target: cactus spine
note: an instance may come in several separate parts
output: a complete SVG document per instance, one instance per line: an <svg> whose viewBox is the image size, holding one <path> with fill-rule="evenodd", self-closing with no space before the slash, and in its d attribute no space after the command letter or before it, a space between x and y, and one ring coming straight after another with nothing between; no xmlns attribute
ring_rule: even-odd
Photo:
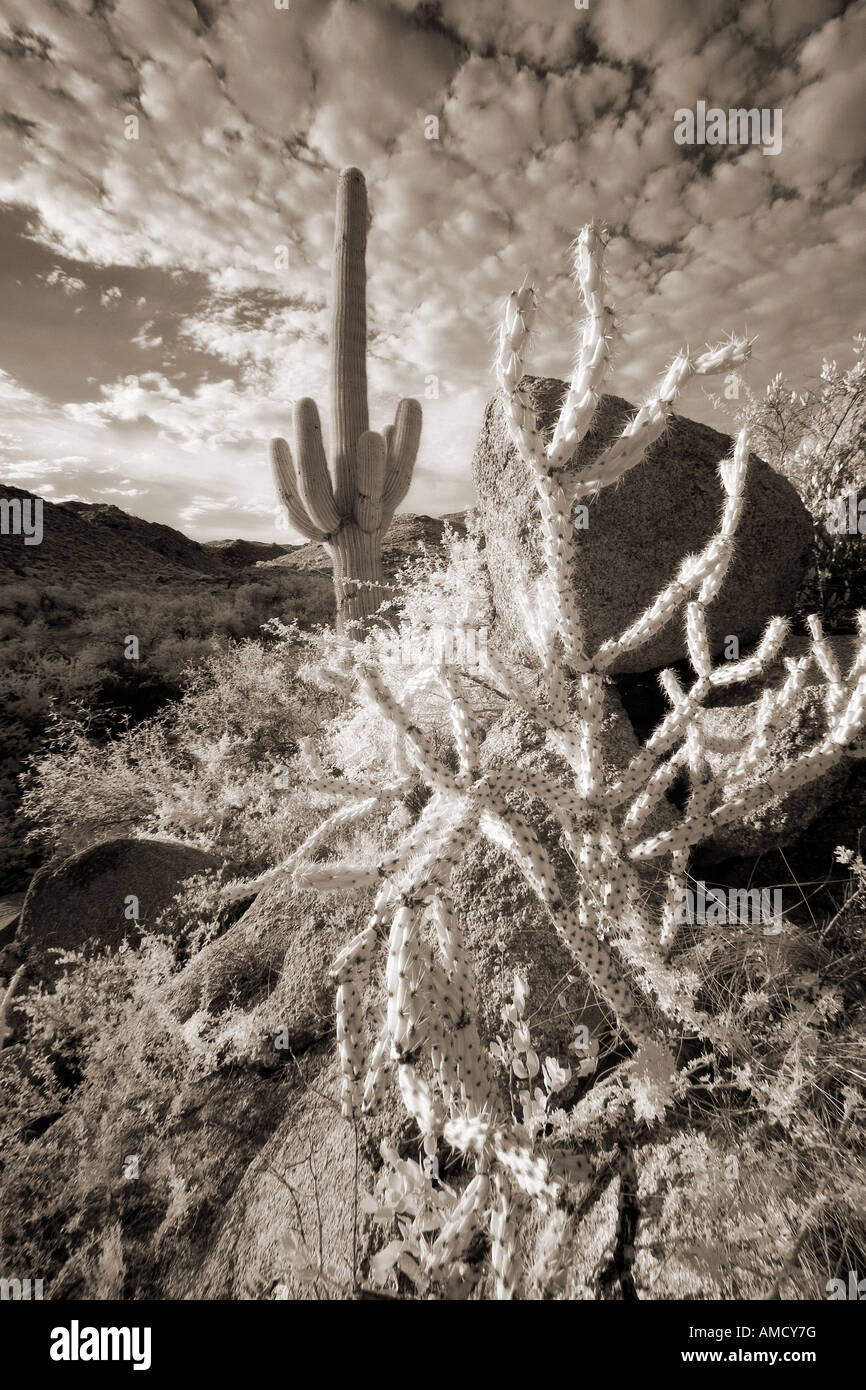
<svg viewBox="0 0 866 1390"><path fill-rule="evenodd" d="M403 398L398 405L394 424L379 434L369 429L366 370L366 275L367 199L364 178L359 170L347 167L338 178L330 341L331 438L334 472L333 485L328 467L317 406L309 397L299 400L294 409L295 460L285 439L277 438L271 442L271 460L277 491L293 527L311 540L325 544L332 559L339 631L344 631L349 623L369 617L382 602L381 540L409 487L420 438L422 409L416 400Z"/></svg>

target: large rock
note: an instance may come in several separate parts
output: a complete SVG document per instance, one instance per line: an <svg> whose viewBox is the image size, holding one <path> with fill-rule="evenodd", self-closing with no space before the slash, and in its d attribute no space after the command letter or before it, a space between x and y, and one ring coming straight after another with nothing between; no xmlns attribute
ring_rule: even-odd
<svg viewBox="0 0 866 1390"><path fill-rule="evenodd" d="M262 890L241 918L228 931L201 950L168 985L166 1000L180 1021L199 1011L217 1019L230 1008L243 1014L244 1054L249 1060L273 1061L278 1050L285 1055L300 1052L334 1029L335 988L329 974L332 961L357 929L358 905L348 903L344 896L329 898L295 889L287 878Z"/></svg>
<svg viewBox="0 0 866 1390"><path fill-rule="evenodd" d="M62 861L44 866L31 881L21 912L16 941L23 951L30 975L50 981L60 970L53 952L78 950L90 941L103 948L119 946L125 937L136 941L145 927L152 930L186 879L218 867L219 861L210 853L176 841L119 838L103 841Z"/></svg>
<svg viewBox="0 0 866 1390"><path fill-rule="evenodd" d="M351 1297L354 1280L360 1276L370 1248L370 1220L357 1206L358 1199L372 1187L372 1171L356 1148L353 1126L339 1114L340 1083L336 1063L318 1055L309 1057L307 1066L288 1094L284 1117L247 1170L227 1204L206 1251L193 1272L181 1261L169 1276L167 1296L224 1299ZM286 1245L301 1239L316 1263L320 1253L327 1281L315 1285L299 1279Z"/></svg>
<svg viewBox="0 0 866 1390"><path fill-rule="evenodd" d="M621 484L606 488L589 505L589 527L576 531L577 552L572 581L579 594L590 651L627 627L675 574L684 556L700 550L715 532L724 500L716 465L731 454L732 439L706 426L673 414L668 429ZM759 634L770 616L791 611L808 561L813 523L793 487L759 458L752 458L734 559L720 593L709 611L711 644L719 652L727 635L736 635L742 645ZM524 660L533 660L520 615L517 595L542 571L535 494L530 472L511 443L499 395L489 401L472 465L499 632ZM619 434L635 409L620 397L603 396L591 431L564 472L580 470ZM646 671L686 657L682 624L675 618L648 645L626 654L612 667L614 672ZM551 432L567 385L555 379L525 378L543 430Z"/></svg>

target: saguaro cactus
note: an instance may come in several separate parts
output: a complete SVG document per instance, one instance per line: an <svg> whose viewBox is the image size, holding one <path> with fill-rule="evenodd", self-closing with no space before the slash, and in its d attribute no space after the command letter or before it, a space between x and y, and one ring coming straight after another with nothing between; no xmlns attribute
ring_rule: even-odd
<svg viewBox="0 0 866 1390"><path fill-rule="evenodd" d="M271 444L271 459L277 490L292 525L309 539L325 544L332 559L337 603L337 626L342 632L350 621L370 616L382 600L381 540L408 489L420 439L422 411L416 399L400 400L394 423L379 434L369 429L366 372L366 271L367 201L364 177L358 169L346 168L338 179L330 343L331 437L334 471L333 484L325 455L318 410L312 398L299 399L294 410L296 460L284 438L275 438Z"/></svg>

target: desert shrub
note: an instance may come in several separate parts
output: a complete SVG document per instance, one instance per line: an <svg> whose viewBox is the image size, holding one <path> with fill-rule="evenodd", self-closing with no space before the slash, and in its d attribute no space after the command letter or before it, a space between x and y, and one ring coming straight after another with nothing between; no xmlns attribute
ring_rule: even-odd
<svg viewBox="0 0 866 1390"><path fill-rule="evenodd" d="M177 703L150 720L96 741L92 735L92 717L84 712L52 721L49 748L26 775L22 809L30 826L29 837L44 853L70 853L112 833L153 833L179 836L223 852L228 859L253 871L287 852L287 846L308 814L307 799L292 797L299 739L309 736L337 700L307 686L296 674L313 640L295 628L278 625L266 645L250 640L214 652L188 677L189 689Z"/></svg>
<svg viewBox="0 0 866 1390"><path fill-rule="evenodd" d="M0 665L0 709L3 713L0 731L0 888L13 889L39 862L37 847L26 843L19 818L20 774L31 758L41 750L55 707L73 709L77 699L85 698L98 687L99 673L79 658L70 659L55 653L19 652L17 657Z"/></svg>
<svg viewBox="0 0 866 1390"><path fill-rule="evenodd" d="M160 1207L168 1206L171 1173L168 1155L158 1156L171 1106L189 1078L190 1057L178 1032L172 1032L155 1004L158 988L171 971L171 951L164 943L153 941L136 952L123 949L109 956L71 958L53 993L32 992L19 1003L29 1016L26 1061L17 1066L13 1058L0 1068L0 1132L2 1136L2 1239L5 1267L38 1271L51 1297L97 1297L101 1249L116 1240L115 1227L153 1220ZM156 1162L143 1183L130 1182L123 1174L136 1171L144 1155Z"/></svg>
<svg viewBox="0 0 866 1390"><path fill-rule="evenodd" d="M367 768L379 738L383 772L395 756L384 722L361 717L340 691L323 685L314 673L345 650L345 641L328 629L311 632L273 618L260 637L210 649L198 665L181 673L187 690L173 706L147 721L100 736L95 713L80 706L67 716L48 717L48 747L24 779L22 809L29 827L29 841L43 853L69 853L113 832L174 834L223 851L245 873L283 859L311 813L308 796L294 792L304 776L298 760L300 742L313 738L330 765L350 773L362 760ZM358 645L358 655L385 661L408 682L442 635L469 627L485 634L489 601L477 542L451 536L442 552L426 552L398 576L386 619ZM447 706L432 701L427 722L446 736Z"/></svg>
<svg viewBox="0 0 866 1390"><path fill-rule="evenodd" d="M256 1127L266 1121L252 1098L236 1110L238 1125L231 1144L213 1142L215 1118L204 1103L212 1088L216 1108L232 1078L214 1076L214 1056L199 1046L191 1049L181 1029L162 1005L161 994L175 967L174 949L164 938L147 937L136 950L125 947L111 955L71 955L53 993L33 990L20 1001L28 1017L26 1056L14 1048L0 1055L0 1242L5 1270L32 1271L45 1280L47 1298L158 1297L163 1275L176 1256L193 1257L262 1137Z"/></svg>
<svg viewBox="0 0 866 1390"><path fill-rule="evenodd" d="M413 688L413 708L418 719L439 753L444 753L451 737L447 702L433 690L414 687L419 672L440 656L479 675L471 698L474 712L481 719L498 716L501 706L481 680L478 653L487 644L493 620L492 600L478 536L472 533L462 539L447 529L440 549L424 549L393 578L391 596L382 604L381 621L352 635L350 656L355 666L370 664L385 673L398 698L407 688ZM333 719L322 719L316 740L318 750L327 765L347 776L394 778L401 764L390 726L374 711L361 708L344 698L342 685L322 681L322 670L340 666L347 649L347 640L331 630L322 629L299 673L310 686L330 691L337 701Z"/></svg>

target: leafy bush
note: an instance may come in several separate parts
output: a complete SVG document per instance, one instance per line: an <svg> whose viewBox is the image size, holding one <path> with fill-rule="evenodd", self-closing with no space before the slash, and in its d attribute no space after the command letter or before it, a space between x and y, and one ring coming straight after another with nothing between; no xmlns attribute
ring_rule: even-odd
<svg viewBox="0 0 866 1390"><path fill-rule="evenodd" d="M212 654L189 678L189 688L179 701L153 719L96 742L91 736L90 721L85 715L52 721L49 750L24 778L23 813L31 825L30 838L46 853L69 854L111 833L154 833L178 836L221 851L230 860L253 871L283 854L298 825L298 809L291 795L299 740L313 733L334 702L297 679L297 669L307 656L310 640L297 630L278 623L267 646L250 639Z"/></svg>
<svg viewBox="0 0 866 1390"><path fill-rule="evenodd" d="M161 1295L167 1273L177 1258L195 1260L227 1198L279 1115L281 1088L272 1082L267 1095L256 1091L248 1075L219 1072L213 1055L191 1046L161 1000L175 967L175 952L163 937L146 937L137 950L124 948L111 955L70 955L54 992L31 991L20 1003L29 1019L26 1049L12 1048L0 1054L0 1231L4 1269L32 1271L45 1280L46 1298L147 1298ZM232 1144L214 1143L214 1127L221 1130L233 1125ZM234 1105L227 1099L232 1092L243 1094Z"/></svg>

